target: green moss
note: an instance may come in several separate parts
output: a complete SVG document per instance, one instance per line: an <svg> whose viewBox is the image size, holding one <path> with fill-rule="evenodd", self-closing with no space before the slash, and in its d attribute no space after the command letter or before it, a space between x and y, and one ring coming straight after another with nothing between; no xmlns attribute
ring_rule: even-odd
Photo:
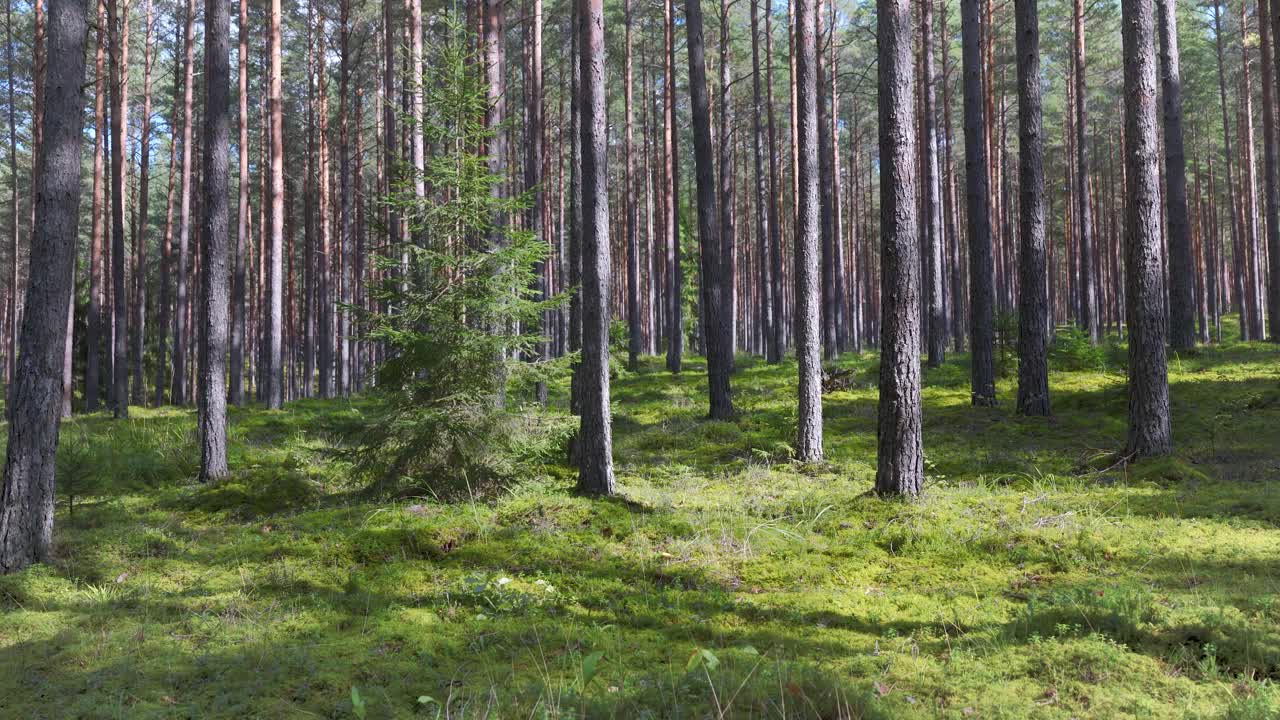
<svg viewBox="0 0 1280 720"><path fill-rule="evenodd" d="M1012 413L1013 380L1000 380L997 409L970 408L965 355L924 373L927 494L914 504L875 499L875 355L843 359L859 382L825 398L827 462L808 466L792 464L795 366L739 358L733 422L707 421L704 365L697 357L675 378L653 357L617 377L614 410L619 498L600 502L574 495L575 470L552 459L498 493L445 502L425 486L421 497L376 501L359 492L339 445L360 422L360 403L305 401L281 411L235 410L232 419L232 479L208 487L196 485L191 412L139 409L126 426L99 416L74 418L66 427L84 459L73 512L61 493L52 563L0 578L0 706L15 717L352 717L351 688L357 687L371 718L435 716L436 705L419 706L419 695L449 703L455 717L715 717L718 701L728 717L1276 718L1280 712L1280 604L1276 591L1280 506L1274 448L1280 445L1280 348L1235 341L1170 360L1176 455L1117 465L1126 427L1122 346L1066 347L1051 378L1055 418L1021 418ZM565 408L567 383L552 381L552 407Z"/></svg>

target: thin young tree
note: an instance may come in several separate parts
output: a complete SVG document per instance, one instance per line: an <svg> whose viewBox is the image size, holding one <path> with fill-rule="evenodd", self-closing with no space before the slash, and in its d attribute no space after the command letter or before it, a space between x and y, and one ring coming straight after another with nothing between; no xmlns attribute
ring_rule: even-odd
<svg viewBox="0 0 1280 720"><path fill-rule="evenodd" d="M664 106L664 160L665 164L664 183L664 228L667 255L666 262L667 342L666 366L671 373L681 372L684 345L683 268L680 249L678 134L675 124L676 89L675 84L674 0L668 0L664 4L665 49Z"/></svg>
<svg viewBox="0 0 1280 720"><path fill-rule="evenodd" d="M251 183L249 162L248 107L248 2L240 1L237 28L238 38L238 140L237 145L239 165L237 220L237 235L231 281L231 305L229 401L238 407L244 405L244 357L246 334L246 253L248 248L250 229L250 189Z"/></svg>
<svg viewBox="0 0 1280 720"><path fill-rule="evenodd" d="M1019 142L1020 237L1019 242L1019 362L1017 412L1031 416L1051 415L1047 355L1049 311L1047 286L1042 93L1040 65L1038 0L1016 0L1015 9L1018 94Z"/></svg>
<svg viewBox="0 0 1280 720"><path fill-rule="evenodd" d="M622 198L624 204L627 287L628 367L633 370L637 368L642 345L642 330L640 314L640 257L637 233L638 212L634 174L633 129L633 63L632 0L624 0L625 47L624 68L624 178Z"/></svg>
<svg viewBox="0 0 1280 720"><path fill-rule="evenodd" d="M125 244L127 164L125 160L129 104L128 98L129 8L128 0L107 0L110 42L109 75L111 107L110 118L111 172L112 180L110 188L111 210L111 265L113 303L115 328L113 338L113 417L127 418L129 397L128 318L128 293L125 272Z"/></svg>
<svg viewBox="0 0 1280 720"><path fill-rule="evenodd" d="M284 165L282 71L281 0L270 0L269 29L269 78L268 99L270 119L270 238L268 252L267 284L268 304L266 320L266 399L268 409L280 409L283 404L283 247L285 214L284 201Z"/></svg>
<svg viewBox="0 0 1280 720"><path fill-rule="evenodd" d="M200 480L207 483L225 477L229 472L227 458L227 383L226 379L229 325L228 165L230 110L230 0L205 0L204 94L205 98L203 150L200 331L198 412L201 453Z"/></svg>
<svg viewBox="0 0 1280 720"><path fill-rule="evenodd" d="M927 305L927 333L928 363L930 367L939 367L944 360L948 328L946 315L944 277L944 242L942 212L942 191L936 118L936 99L934 57L933 6L935 0L922 0L921 5L921 90L923 125L921 136L923 143L925 177L920 182L925 195L924 199L926 240L925 246L927 255L925 262L924 294Z"/></svg>
<svg viewBox="0 0 1280 720"><path fill-rule="evenodd" d="M910 0L877 0L878 37L881 260L881 359L879 375L878 446L875 488L878 494L916 496L922 491L924 481L920 361L920 229L917 190L918 156L914 90L912 12Z"/></svg>
<svg viewBox="0 0 1280 720"><path fill-rule="evenodd" d="M89 272L89 295L87 307L85 339L86 353L84 398L86 412L98 411L100 400L102 339L106 325L103 314L103 254L105 205L105 145L107 136L106 17L105 0L97 0L97 20L95 58L94 101L94 142L92 166L91 217ZM14 287L16 292L16 262Z"/></svg>
<svg viewBox="0 0 1280 720"><path fill-rule="evenodd" d="M170 400L174 405L184 405L187 400L186 391L187 327L186 310L188 302L187 273L191 217L192 149L194 115L194 34L195 0L187 0L184 39L184 61L182 151L177 266L170 269L176 280L176 290L173 331L173 357L171 381L172 385Z"/></svg>
<svg viewBox="0 0 1280 720"><path fill-rule="evenodd" d="M755 178L754 198L756 205L756 227L758 251L762 334L767 362L775 363L780 360L781 351L777 337L774 332L774 324L779 321L774 312L771 246L770 242L772 223L776 222L773 210L772 195L769 185L769 177L766 173L766 138L764 121L767 117L762 94L759 17L761 0L751 0L752 70L752 90L753 94L752 117L752 148Z"/></svg>
<svg viewBox="0 0 1280 720"><path fill-rule="evenodd" d="M1259 0L1259 33L1260 37L1263 95L1265 220L1267 242L1265 254L1269 261L1269 278L1265 298L1268 336L1273 342L1280 339L1280 150L1277 146L1280 140L1277 134L1276 97L1276 82L1280 75L1275 64L1277 50L1276 19L1280 17L1276 7L1280 0Z"/></svg>
<svg viewBox="0 0 1280 720"><path fill-rule="evenodd" d="M711 132L710 103L706 77L703 18L700 0L686 0L687 47L689 62L689 82L695 152L695 174L702 275L701 292L703 300L711 419L729 419L733 413L730 377L733 365L731 292L728 287L721 232ZM721 138L721 143L728 143L728 138Z"/></svg>
<svg viewBox="0 0 1280 720"><path fill-rule="evenodd" d="M795 233L794 281L795 285L794 314L795 342L798 365L798 407L796 457L803 462L817 462L823 458L822 374L821 357L823 339L819 318L821 296L820 243L821 226L819 176L819 144L817 62L817 0L795 0L796 68L796 100L798 169L797 222Z"/></svg>
<svg viewBox="0 0 1280 720"><path fill-rule="evenodd" d="M1075 160L1076 239L1079 267L1079 322L1089 336L1091 342L1096 342L1101 338L1097 304L1098 293L1095 272L1089 174L1089 144L1087 106L1085 51L1084 0L1073 0L1073 39L1075 111L1073 120Z"/></svg>
<svg viewBox="0 0 1280 720"><path fill-rule="evenodd" d="M987 123L982 60L981 0L962 0L961 4L965 150L970 280L971 386L971 402L977 406L993 406L996 402L994 375L994 266L991 235L991 200L989 191L988 146L984 138Z"/></svg>
<svg viewBox="0 0 1280 720"><path fill-rule="evenodd" d="M41 118L41 148L37 158L35 202L30 267L38 270L40 282L28 282L12 392L13 403L0 504L0 574L13 572L51 557L55 494L55 462L61 413L62 371L68 305L74 285L75 244L81 189L81 144L83 135L85 48L87 31L86 0L48 0L46 83Z"/></svg>
<svg viewBox="0 0 1280 720"><path fill-rule="evenodd" d="M1152 3L1128 2L1122 4L1122 32L1124 64L1126 195L1126 291L1129 338L1128 361L1129 366L1128 397L1129 420L1127 454L1134 458L1169 454L1172 448L1166 350L1166 327L1161 240L1161 224L1156 97L1155 27Z"/></svg>
<svg viewBox="0 0 1280 720"><path fill-rule="evenodd" d="M612 436L610 406L609 339L611 262L610 257L607 159L607 111L605 83L603 0L579 0L580 56L580 95L582 167L582 357L579 369L581 397L580 405L581 423L577 440L579 467L578 488L580 492L595 495L612 495L615 487L612 454Z"/></svg>
<svg viewBox="0 0 1280 720"><path fill-rule="evenodd" d="M1171 347L1175 350L1186 350L1194 347L1196 340L1195 326L1194 265L1192 254L1191 232L1186 193L1186 161L1183 140L1180 61L1177 32L1176 9L1172 0L1156 0L1159 29L1165 158L1166 210L1168 223L1169 329ZM1268 152L1274 163L1274 148L1268 143Z"/></svg>
<svg viewBox="0 0 1280 720"><path fill-rule="evenodd" d="M132 327L133 377L131 391L133 404L145 405L146 397L144 374L146 291L146 268L147 232L149 217L151 142L152 75L154 60L153 35L154 25L153 0L145 0L144 41L143 98L140 126L139 155L139 178L137 192L137 207L133 238L135 257L133 313Z"/></svg>

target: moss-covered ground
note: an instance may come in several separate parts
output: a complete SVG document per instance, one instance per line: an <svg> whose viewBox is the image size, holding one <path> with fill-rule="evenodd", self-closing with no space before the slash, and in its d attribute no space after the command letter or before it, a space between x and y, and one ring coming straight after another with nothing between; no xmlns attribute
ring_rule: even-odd
<svg viewBox="0 0 1280 720"><path fill-rule="evenodd" d="M654 358L615 379L614 402L619 498L595 501L572 494L573 470L549 460L500 490L448 502L428 496L373 501L361 493L336 440L362 421L360 403L306 401L279 412L248 409L233 414L232 480L211 488L197 485L192 412L135 408L128 422L88 415L65 425L54 563L0 579L0 718L562 718L889 718L1275 718L1280 708L1280 348L1232 342L1170 360L1176 456L1125 467L1112 460L1126 433L1126 399L1120 352L1101 352L1101 368L1053 373L1053 419L1015 417L1012 380L1001 381L999 408L970 408L965 357L924 373L928 493L914 504L869 496L875 461L874 355L845 359L856 385L825 397L827 464L801 467L788 460L794 413L794 364L770 366L742 356L734 381L737 421L706 421L705 376L697 359L675 378Z"/></svg>

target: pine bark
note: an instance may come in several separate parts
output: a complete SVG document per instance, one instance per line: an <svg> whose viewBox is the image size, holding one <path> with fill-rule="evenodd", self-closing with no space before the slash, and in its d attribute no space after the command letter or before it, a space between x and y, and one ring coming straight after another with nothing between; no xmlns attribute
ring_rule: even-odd
<svg viewBox="0 0 1280 720"><path fill-rule="evenodd" d="M794 317L796 355L798 363L798 416L796 455L801 462L817 462L823 458L822 374L821 357L823 339L820 321L821 284L820 255L821 217L821 191L819 187L819 140L817 62L817 0L796 0L794 4L796 44L796 141L798 168L797 223L794 242L795 246L794 272L795 284Z"/></svg>
<svg viewBox="0 0 1280 720"><path fill-rule="evenodd" d="M133 239L136 261L133 282L133 362L132 403L145 406L146 392L144 378L146 295L147 230L149 222L151 119L151 91L154 60L153 39L153 0L146 0L144 38L143 101L140 133L139 152L140 156L136 222Z"/></svg>
<svg viewBox="0 0 1280 720"><path fill-rule="evenodd" d="M1019 137L1020 242L1019 317L1019 362L1017 410L1021 415L1046 416L1051 414L1048 380L1047 348L1049 333L1049 313L1046 277L1046 219L1044 189L1043 115L1040 65L1038 0L1017 0L1015 8L1018 91Z"/></svg>
<svg viewBox="0 0 1280 720"><path fill-rule="evenodd" d="M283 378L283 247L285 214L284 207L284 188L281 8L281 0L270 0L269 13L269 85L268 90L270 150L270 235L267 261L266 346L265 378L267 407L272 410L282 408L284 396ZM344 172L344 182L350 181ZM346 158L346 147L341 151Z"/></svg>
<svg viewBox="0 0 1280 720"><path fill-rule="evenodd" d="M86 0L48 0L46 91L42 100L41 133L30 262L30 267L41 268L42 282L28 282L19 344L24 351L16 361L3 487L0 491L0 575L16 571L32 564L50 559L55 495L54 479L62 394L62 372L67 316L74 280L75 244L79 208L84 97L85 43L87 33Z"/></svg>
<svg viewBox="0 0 1280 720"><path fill-rule="evenodd" d="M246 257L251 229L250 222L250 177L248 135L248 2L240 2L237 29L238 35L238 140L237 144L239 165L237 235L231 281L229 400L236 406L244 406L244 359L246 334Z"/></svg>
<svg viewBox="0 0 1280 720"><path fill-rule="evenodd" d="M102 341L106 325L103 313L103 257L105 198L105 145L108 135L106 115L107 89L106 64L106 11L105 0L98 0L95 60L94 107L95 126L92 176L89 293L86 323L85 411L93 413L99 409L101 387L101 357ZM15 262L14 288L16 293L16 266Z"/></svg>
<svg viewBox="0 0 1280 720"><path fill-rule="evenodd" d="M667 347L666 366L671 373L681 372L684 346L683 289L683 268L680 249L679 194L678 132L675 126L675 112L676 92L675 83L674 0L668 0L664 5L665 18L664 141L665 182L664 191L667 279L666 295L667 309Z"/></svg>
<svg viewBox="0 0 1280 720"><path fill-rule="evenodd" d="M1129 371L1128 394L1129 421L1127 453L1135 458L1168 454L1172 448L1167 374L1166 327L1162 265L1156 93L1155 27L1152 4L1129 2L1122 5L1123 30L1126 149L1126 282L1129 328Z"/></svg>
<svg viewBox="0 0 1280 720"><path fill-rule="evenodd" d="M1169 269L1169 330L1171 347L1176 351L1193 348L1196 342L1195 325L1194 272L1191 245L1191 233L1186 194L1186 161L1184 151L1181 100L1181 79L1175 7L1170 0L1156 0L1159 30L1165 156L1166 208L1168 223ZM1269 147L1272 157L1274 148Z"/></svg>
<svg viewBox="0 0 1280 720"><path fill-rule="evenodd" d="M710 102L705 69L705 48L701 0L686 0L686 21L690 95L693 127L698 220L702 276L701 291L703 301L710 401L710 417L714 419L729 419L733 413L730 379L733 357L731 330L731 306L721 230L711 133Z"/></svg>
<svg viewBox="0 0 1280 720"><path fill-rule="evenodd" d="M965 139L970 278L971 388L972 403L977 406L992 406L996 404L994 376L994 274L991 233L991 202L989 190L989 161L985 130L987 124L981 53L980 0L961 0L963 48Z"/></svg>
<svg viewBox="0 0 1280 720"><path fill-rule="evenodd" d="M228 165L230 112L230 0L205 0L205 56L204 77L205 101L203 151L201 266L202 296L200 306L200 373L198 413L201 454L200 480L204 482L216 481L228 475L227 450L227 383L226 379L229 325Z"/></svg>
<svg viewBox="0 0 1280 720"><path fill-rule="evenodd" d="M1073 43L1075 100L1074 113L1076 186L1075 191L1077 222L1077 248L1079 259L1079 321L1093 343L1100 339L1100 326L1097 315L1097 280L1094 273L1093 250L1093 236L1089 188L1089 152L1087 126L1087 99L1085 73L1084 0L1074 0L1073 11L1074 39Z"/></svg>
<svg viewBox="0 0 1280 720"><path fill-rule="evenodd" d="M174 348L173 353L171 402L176 405L186 404L187 308L188 304L186 275L187 271L191 217L192 145L194 114L194 34L195 0L187 0L184 46L183 125L182 134L182 158L177 265L172 271L176 278L176 292L174 314Z"/></svg>
<svg viewBox="0 0 1280 720"><path fill-rule="evenodd" d="M946 315L944 277L944 250L945 238L943 234L941 174L936 121L936 93L934 84L933 21L933 0L924 0L921 4L921 45L923 126L922 131L925 176L921 184L924 194L926 248L924 294L927 304L927 330L928 366L939 367L944 360L948 328Z"/></svg>
<svg viewBox="0 0 1280 720"><path fill-rule="evenodd" d="M879 376L878 445L875 487L877 494L915 496L922 492L924 480L920 376L920 248L917 185L919 167L914 92L912 12L909 0L877 0L878 29L880 190L881 254L881 358Z"/></svg>
<svg viewBox="0 0 1280 720"><path fill-rule="evenodd" d="M615 487L612 454L609 363L609 294L611 269L609 231L607 152L603 0L579 0L580 46L580 97L582 165L582 358L579 370L581 394L581 423L577 442L579 449L578 491L592 495L612 495Z"/></svg>
<svg viewBox="0 0 1280 720"><path fill-rule="evenodd" d="M110 132L112 181L111 186L112 286L115 330L113 340L113 417L125 419L128 415L129 390L128 325L128 287L125 272L125 231L127 166L125 160L129 106L128 102L129 0L107 0L110 41L109 76L111 105Z"/></svg>
<svg viewBox="0 0 1280 720"><path fill-rule="evenodd" d="M764 121L767 117L761 89L760 31L759 26L760 0L751 0L752 90L753 94L752 119L752 149L755 175L754 196L756 207L756 228L759 263L759 279L761 331L766 362L777 363L782 355L778 336L774 333L774 326L778 321L775 312L771 238L772 226L776 221L769 175L766 174L766 138Z"/></svg>

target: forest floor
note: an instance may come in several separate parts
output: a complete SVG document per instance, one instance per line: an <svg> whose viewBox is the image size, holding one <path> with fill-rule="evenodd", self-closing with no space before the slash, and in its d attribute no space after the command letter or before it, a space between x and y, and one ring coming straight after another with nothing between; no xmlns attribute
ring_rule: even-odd
<svg viewBox="0 0 1280 720"><path fill-rule="evenodd" d="M873 498L876 401L874 355L845 359L855 385L825 397L827 464L800 467L787 459L794 418L794 363L773 366L741 357L734 381L737 421L708 422L702 361L674 379L655 357L614 382L615 441L620 498L601 501L574 496L572 469L550 462L496 492L450 502L424 497L374 501L359 493L337 439L361 419L361 403L302 401L279 413L253 409L233 413L232 480L210 488L197 485L192 412L136 409L125 423L88 415L65 425L54 563L0 579L0 716L7 718L565 717L900 718L1276 718L1280 708L1280 347L1229 342L1170 360L1176 457L1126 467L1111 462L1126 433L1123 349L1105 348L1082 370L1053 372L1053 419L1015 417L1012 380L1001 381L999 408L971 408L964 355L924 374L928 493L914 505Z"/></svg>

